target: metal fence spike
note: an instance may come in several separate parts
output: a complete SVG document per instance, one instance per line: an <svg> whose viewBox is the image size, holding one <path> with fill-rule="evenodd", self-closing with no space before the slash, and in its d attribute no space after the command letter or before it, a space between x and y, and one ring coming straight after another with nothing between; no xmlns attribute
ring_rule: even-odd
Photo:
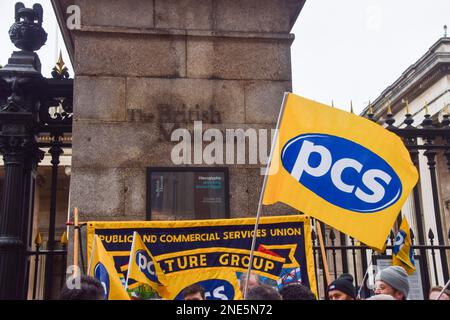
<svg viewBox="0 0 450 320"><path fill-rule="evenodd" d="M433 232L431 228L430 228L428 233L428 237L430 240L434 240L434 236L435 237Z"/></svg>
<svg viewBox="0 0 450 320"><path fill-rule="evenodd" d="M389 236L390 239L393 240L395 239L395 235L393 231L394 230L391 230Z"/></svg>
<svg viewBox="0 0 450 320"><path fill-rule="evenodd" d="M329 236L332 241L334 241L336 238L335 231L334 233L333 229L331 229L330 232Z"/></svg>

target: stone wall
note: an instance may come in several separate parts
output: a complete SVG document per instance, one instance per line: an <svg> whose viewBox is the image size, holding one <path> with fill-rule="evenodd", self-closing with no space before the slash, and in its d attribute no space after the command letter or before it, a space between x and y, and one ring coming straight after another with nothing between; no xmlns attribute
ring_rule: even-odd
<svg viewBox="0 0 450 320"><path fill-rule="evenodd" d="M220 115L220 123L212 121L206 126L220 128L274 128L284 92L291 91L291 64L290 47L294 37L289 32L304 2L288 0L251 0L247 1L229 0L153 0L120 1L116 0L77 0L81 10L82 30L73 31L75 79L72 170L71 181L71 206L80 208L81 220L145 220L146 202L146 166L173 166L170 157L171 148L177 143L168 141L164 134L170 134L170 129L187 124L165 119L162 130L160 105L168 105L175 110L185 107L206 110L212 106ZM255 216L262 179L259 165L229 165L230 201L230 217ZM294 213L284 206L273 206L266 214Z"/></svg>

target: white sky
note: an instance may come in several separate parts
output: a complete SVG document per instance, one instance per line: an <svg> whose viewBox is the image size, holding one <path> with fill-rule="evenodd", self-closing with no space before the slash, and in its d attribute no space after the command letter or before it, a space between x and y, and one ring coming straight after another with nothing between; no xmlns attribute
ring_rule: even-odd
<svg viewBox="0 0 450 320"><path fill-rule="evenodd" d="M307 0L305 5L292 31L297 36L292 46L292 69L294 93L328 104L333 100L336 107L348 110L352 99L355 112L361 112L369 100L374 100L386 87L394 82L406 68L419 59L443 34L443 25L448 24L450 33L450 0ZM34 3L41 3L44 9L44 28L49 35L47 43L38 53L42 63L42 73L48 77L57 59L57 55L63 42L57 31L56 20L49 0L22 0L28 8ZM0 64L5 65L11 53L15 49L9 40L8 31L14 19L14 5L17 0L0 0ZM63 54L65 62L69 64L69 59L64 49ZM73 69L69 66L70 75L73 76Z"/></svg>
<svg viewBox="0 0 450 320"><path fill-rule="evenodd" d="M356 113L360 112L368 103L378 97L381 92L395 81L409 66L417 61L444 33L443 25L448 24L450 33L450 0L306 0L306 3L292 31L296 37L292 47L293 92L308 98L328 104L333 100L336 107L349 111L351 99Z"/></svg>

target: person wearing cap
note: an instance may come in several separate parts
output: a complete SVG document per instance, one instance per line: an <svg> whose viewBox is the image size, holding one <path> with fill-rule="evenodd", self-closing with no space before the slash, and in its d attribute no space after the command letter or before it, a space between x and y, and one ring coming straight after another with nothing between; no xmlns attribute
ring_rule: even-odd
<svg viewBox="0 0 450 320"><path fill-rule="evenodd" d="M356 289L353 283L353 275L346 273L341 275L335 280L331 282L328 288L328 296L330 300L356 300Z"/></svg>
<svg viewBox="0 0 450 320"><path fill-rule="evenodd" d="M376 275L375 280L375 295L383 294L387 294L392 296L396 300L406 300L409 292L409 284L408 275L404 268L397 266L391 266L382 270Z"/></svg>
<svg viewBox="0 0 450 320"><path fill-rule="evenodd" d="M429 300L437 300L443 288L442 286L435 286L431 288L429 294ZM442 295L440 296L439 300L450 300L450 290L446 289L445 289Z"/></svg>

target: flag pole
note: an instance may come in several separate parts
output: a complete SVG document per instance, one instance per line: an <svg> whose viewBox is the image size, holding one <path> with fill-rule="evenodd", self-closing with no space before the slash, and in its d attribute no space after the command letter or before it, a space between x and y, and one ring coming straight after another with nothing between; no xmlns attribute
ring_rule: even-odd
<svg viewBox="0 0 450 320"><path fill-rule="evenodd" d="M69 191L68 201L67 218L66 223L67 227L66 228L67 240L70 240L70 215L71 211L70 202L70 189Z"/></svg>
<svg viewBox="0 0 450 320"><path fill-rule="evenodd" d="M90 259L89 263L88 270L87 274L90 276L91 274L93 261L93 257L96 244L96 242L98 235L94 235L94 237L92 245Z"/></svg>
<svg viewBox="0 0 450 320"><path fill-rule="evenodd" d="M357 294L357 298L360 298L360 296L362 289L364 286L365 280L368 275L369 270L372 266L373 252L372 253L370 257L370 262L367 268L364 276L362 280L362 282Z"/></svg>
<svg viewBox="0 0 450 320"><path fill-rule="evenodd" d="M442 295L443 295L445 290L450 286L450 280L448 281L447 281L446 285L445 285L436 299L437 300L439 300Z"/></svg>
<svg viewBox="0 0 450 320"><path fill-rule="evenodd" d="M328 264L325 251L323 240L322 232L321 228L320 221L316 220L316 225L318 233L318 237L321 251L323 265L324 269L325 277L327 285L328 287L330 284L330 277L329 273Z"/></svg>
<svg viewBox="0 0 450 320"><path fill-rule="evenodd" d="M78 276L79 265L78 261L79 255L79 238L78 240L79 235L78 230L79 226L78 217L78 208L74 206L74 238L73 236L74 242L74 254L73 258L74 272L74 276Z"/></svg>
<svg viewBox="0 0 450 320"><path fill-rule="evenodd" d="M125 284L125 291L127 292L128 285L129 275L131 269L132 261L132 255L134 251L135 241L137 232L135 230L133 233L133 237L132 244L130 252L128 268L127 272L127 276Z"/></svg>
<svg viewBox="0 0 450 320"><path fill-rule="evenodd" d="M254 230L251 246L249 262L244 290L244 300L247 300L249 279L253 263L254 251L255 249L257 232L259 225L259 221L261 213L262 201L267 181L267 177L270 169L271 161L272 163L273 154L278 137L279 126L285 109L285 105L287 101L288 92L285 92L283 98L282 105L278 116L275 134L272 140L271 149L268 162L266 168L264 176L263 183L260 194L258 205Z"/></svg>

